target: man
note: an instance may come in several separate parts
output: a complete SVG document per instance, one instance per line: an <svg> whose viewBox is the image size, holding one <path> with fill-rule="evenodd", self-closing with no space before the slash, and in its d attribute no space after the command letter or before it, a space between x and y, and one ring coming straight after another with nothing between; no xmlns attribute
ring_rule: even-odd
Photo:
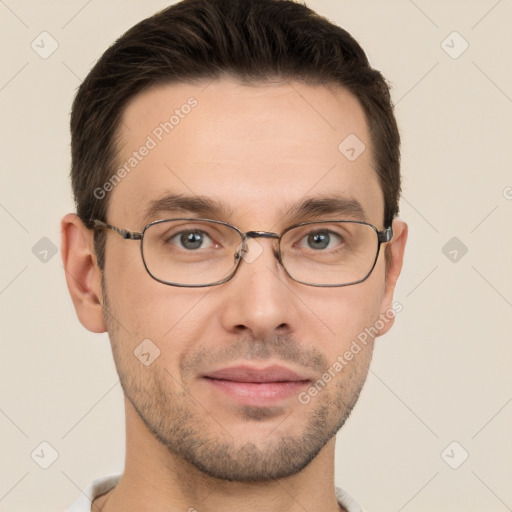
<svg viewBox="0 0 512 512"><path fill-rule="evenodd" d="M353 511L362 510L345 492L334 487L334 436L348 418L366 378L375 338L390 329L394 315L393 291L401 269L408 228L397 217L400 188L399 137L387 86L381 74L371 68L362 49L348 33L303 6L288 0L185 0L136 25L107 50L80 87L72 109L72 182L78 211L62 220L62 251L68 286L80 322L91 332L108 332L125 399L126 419L126 455L124 475L96 480L70 510L119 511Z"/></svg>

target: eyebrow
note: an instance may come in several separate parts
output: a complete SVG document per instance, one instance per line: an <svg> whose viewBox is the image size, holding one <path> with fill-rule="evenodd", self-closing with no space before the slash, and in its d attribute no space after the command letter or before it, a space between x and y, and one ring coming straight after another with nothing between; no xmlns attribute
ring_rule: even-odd
<svg viewBox="0 0 512 512"><path fill-rule="evenodd" d="M205 196L188 196L181 194L169 194L164 197L151 201L145 209L143 217L143 222L149 222L159 217L163 214L178 213L194 214L203 217L212 218L229 217L234 211L222 202Z"/></svg>
<svg viewBox="0 0 512 512"><path fill-rule="evenodd" d="M169 194L164 197L150 201L144 212L143 222L148 223L162 216L177 213L190 214L205 218L213 218L219 220L226 220L233 216L234 209L223 202L206 196L189 196L181 194ZM355 199L332 195L306 198L288 208L283 210L281 217L291 222L300 222L306 219L313 219L328 215L335 215L339 217L348 217L359 220L365 220L365 211L360 202Z"/></svg>
<svg viewBox="0 0 512 512"><path fill-rule="evenodd" d="M334 215L344 217L350 217L351 219L366 220L366 214L364 209L360 202L353 198L346 198L334 195L329 195L302 199L302 201L294 205L287 211L286 216L294 220L317 218L328 215Z"/></svg>

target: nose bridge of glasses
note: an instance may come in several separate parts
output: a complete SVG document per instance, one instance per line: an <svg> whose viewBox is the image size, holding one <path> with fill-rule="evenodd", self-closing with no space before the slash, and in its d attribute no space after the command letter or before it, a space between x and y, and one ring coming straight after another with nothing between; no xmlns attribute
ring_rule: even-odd
<svg viewBox="0 0 512 512"><path fill-rule="evenodd" d="M248 238L273 238L278 239L281 237L277 233L261 231L249 231L245 233L245 237Z"/></svg>
<svg viewBox="0 0 512 512"><path fill-rule="evenodd" d="M254 242L255 246L252 250L252 255L247 255L248 247L248 242L250 239L263 238L278 240L281 238L279 234L271 232L261 231L249 231L244 233L242 242L237 249L237 253L235 255L235 260L241 257L248 262L251 262L259 256L264 249L256 241ZM280 261L278 249L274 246L273 252L275 257ZM257 247L256 251L254 249Z"/></svg>

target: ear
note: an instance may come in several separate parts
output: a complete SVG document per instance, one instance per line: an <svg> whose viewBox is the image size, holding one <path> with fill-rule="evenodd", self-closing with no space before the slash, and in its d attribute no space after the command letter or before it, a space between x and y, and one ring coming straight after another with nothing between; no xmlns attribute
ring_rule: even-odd
<svg viewBox="0 0 512 512"><path fill-rule="evenodd" d="M94 250L94 243L93 232L87 228L76 214L68 214L61 220L61 250L67 284L77 315L82 325L91 332L101 333L106 331L103 313L103 302L101 286L101 274L97 262Z"/></svg>
<svg viewBox="0 0 512 512"><path fill-rule="evenodd" d="M399 219L395 219L392 224L393 228L393 236L392 241L387 244L388 258L386 265L385 287L381 302L380 317L385 325L379 331L378 336L385 334L392 327L396 313L402 310L402 306L398 304L393 305L393 297L396 284L402 268L404 255L408 232L408 227L406 223Z"/></svg>

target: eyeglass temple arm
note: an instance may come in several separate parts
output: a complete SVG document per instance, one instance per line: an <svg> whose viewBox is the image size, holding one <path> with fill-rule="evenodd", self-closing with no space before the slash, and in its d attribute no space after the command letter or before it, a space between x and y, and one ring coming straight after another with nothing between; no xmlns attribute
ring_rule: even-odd
<svg viewBox="0 0 512 512"><path fill-rule="evenodd" d="M125 239L140 240L142 237L142 233L138 232L133 232L107 224L99 220L94 220L93 223L95 228L99 227L109 229L113 231Z"/></svg>
<svg viewBox="0 0 512 512"><path fill-rule="evenodd" d="M391 241L393 234L392 226L389 226L389 227L383 230L378 232L378 239L380 243L385 243Z"/></svg>

